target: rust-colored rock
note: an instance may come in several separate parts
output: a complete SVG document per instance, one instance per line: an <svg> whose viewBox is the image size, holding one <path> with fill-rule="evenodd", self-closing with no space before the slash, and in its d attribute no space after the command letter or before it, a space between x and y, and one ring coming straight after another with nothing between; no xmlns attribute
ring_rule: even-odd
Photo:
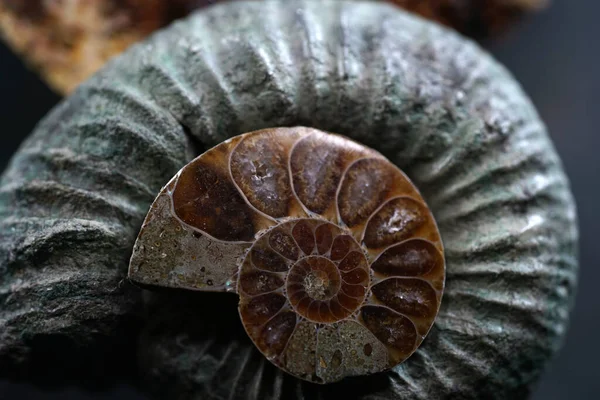
<svg viewBox="0 0 600 400"><path fill-rule="evenodd" d="M40 74L57 91L64 94L71 92L77 85L98 70L106 61L132 44L144 38L154 31L200 7L219 2L218 0L17 0L0 0L0 33L11 47L25 58L26 62ZM406 9L454 28L468 35L479 37L498 32L522 14L541 8L547 0L387 0Z"/></svg>
<svg viewBox="0 0 600 400"><path fill-rule="evenodd" d="M550 0L389 0L402 7L425 17L456 29L464 34L475 37L483 37L499 33L521 16L529 12L540 10L548 4Z"/></svg>
<svg viewBox="0 0 600 400"><path fill-rule="evenodd" d="M276 128L248 133L223 142L189 163L166 185L151 208L135 245L128 277L138 284L195 290L235 292L240 296L239 311L245 330L260 351L274 364L297 377L317 383L335 382L347 376L365 375L389 369L408 358L419 346L429 331L438 312L444 287L445 265L440 235L432 215L417 189L400 170L380 154L343 137L308 128Z"/></svg>
<svg viewBox="0 0 600 400"><path fill-rule="evenodd" d="M120 53L133 43L144 38L154 31L183 16L199 6L210 4L209 0L0 0L0 31L4 39L15 51L23 56L28 64L42 75L49 85L59 92L65 94L71 92L77 85L95 72L111 57Z"/></svg>

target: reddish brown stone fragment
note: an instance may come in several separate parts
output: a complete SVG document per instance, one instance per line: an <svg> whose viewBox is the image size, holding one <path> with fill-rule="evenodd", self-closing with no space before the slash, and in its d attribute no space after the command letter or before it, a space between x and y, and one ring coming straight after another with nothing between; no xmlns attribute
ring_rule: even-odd
<svg viewBox="0 0 600 400"><path fill-rule="evenodd" d="M297 201L292 195L288 167L288 154L293 144L299 137L295 130L283 133L277 129L270 129L258 132L243 139L232 152L230 164L233 178L250 203L259 210L272 217L279 218L289 216L290 203Z"/></svg>
<svg viewBox="0 0 600 400"><path fill-rule="evenodd" d="M334 239L331 251L331 259L335 261L343 259L347 255L351 248L354 240L351 236L347 235L340 235Z"/></svg>
<svg viewBox="0 0 600 400"><path fill-rule="evenodd" d="M328 252L331 248L333 241L333 235L331 229L331 224L324 224L317 227L315 234L316 234L316 239L317 247L319 254L324 254Z"/></svg>
<svg viewBox="0 0 600 400"><path fill-rule="evenodd" d="M363 299L359 299L355 297L350 296L346 294L342 291L340 291L337 296L337 300L341 306L349 311L349 313L354 312L360 305Z"/></svg>
<svg viewBox="0 0 600 400"><path fill-rule="evenodd" d="M425 280L414 279L389 278L372 287L372 291L376 298L389 307L405 315L428 319L432 322L437 312L437 297L435 291Z"/></svg>
<svg viewBox="0 0 600 400"><path fill-rule="evenodd" d="M254 245L250 253L252 262L255 267L259 269L275 272L283 272L289 269L288 261L269 247L265 246Z"/></svg>
<svg viewBox="0 0 600 400"><path fill-rule="evenodd" d="M239 283L243 291L252 296L273 291L283 286L285 282L279 276L271 273L256 270L252 271L246 272L242 272L239 278Z"/></svg>
<svg viewBox="0 0 600 400"><path fill-rule="evenodd" d="M203 231L218 239L226 241L252 241L255 234L255 228L253 218L254 211L249 207L227 175L221 171L219 167L200 158L182 170L173 195L174 210L176 215L186 224Z"/></svg>
<svg viewBox="0 0 600 400"><path fill-rule="evenodd" d="M416 348L417 334L414 324L408 318L382 307L366 306L361 309L361 315L366 327L385 345L394 349L407 356Z"/></svg>
<svg viewBox="0 0 600 400"><path fill-rule="evenodd" d="M240 307L240 311L247 325L254 325L258 326L263 324L271 318L282 308L286 301L286 299L283 295L272 293L270 293L252 298L249 302Z"/></svg>
<svg viewBox="0 0 600 400"><path fill-rule="evenodd" d="M301 220L293 227L292 234L298 245L305 255L309 255L313 252L315 245L315 237L312 230L312 224L311 224L305 220Z"/></svg>
<svg viewBox="0 0 600 400"><path fill-rule="evenodd" d="M366 291L366 281L361 284L351 284L344 282L341 286L342 291L348 296L363 299Z"/></svg>
<svg viewBox="0 0 600 400"><path fill-rule="evenodd" d="M291 171L295 193L306 208L315 213L331 218L335 215L335 196L342 176L346 168L354 161L368 155L377 155L373 151L345 138L335 135L329 135L322 132L313 132L313 134L302 139L297 143L292 151L290 162Z"/></svg>
<svg viewBox="0 0 600 400"><path fill-rule="evenodd" d="M365 257L363 253L359 251L353 251L348 253L344 259L340 263L338 268L342 271L350 271L354 269L359 267L364 268L366 267L366 261Z"/></svg>
<svg viewBox="0 0 600 400"><path fill-rule="evenodd" d="M265 325L258 338L257 345L262 352L268 357L272 357L281 354L294 330L296 324L297 318L295 313L290 311L284 311L275 316Z"/></svg>
<svg viewBox="0 0 600 400"><path fill-rule="evenodd" d="M354 285L364 283L368 281L369 275L365 269L357 268L349 272L342 273L342 277L343 281L349 284Z"/></svg>
<svg viewBox="0 0 600 400"><path fill-rule="evenodd" d="M391 200L384 205L369 221L365 232L364 241L365 245L370 248L378 248L391 245L411 237L415 231L427 222L429 218L429 214L426 208L422 203L410 198L403 197Z"/></svg>
<svg viewBox="0 0 600 400"><path fill-rule="evenodd" d="M385 276L419 276L427 274L435 268L443 265L443 258L441 254L431 242L419 239L412 239L391 247L381 254L377 260L372 265L373 270Z"/></svg>
<svg viewBox="0 0 600 400"><path fill-rule="evenodd" d="M271 248L283 256L291 260L296 260L299 256L299 250L292 236L279 228L275 228L269 235L269 243Z"/></svg>
<svg viewBox="0 0 600 400"><path fill-rule="evenodd" d="M329 302L329 308L331 312L332 315L338 320L340 320L344 318L348 315L348 310L347 310L341 305L337 299L331 299L333 300Z"/></svg>
<svg viewBox="0 0 600 400"><path fill-rule="evenodd" d="M348 226L352 227L366 220L383 202L392 189L396 178L395 169L387 160L381 159L362 159L352 164L346 172L342 181L338 199L338 205L341 218Z"/></svg>
<svg viewBox="0 0 600 400"><path fill-rule="evenodd" d="M291 157L291 170L295 192L301 201L310 211L321 214L328 208L335 195L339 181L343 172L344 162L342 148L337 147L319 135L312 135L301 140L294 148Z"/></svg>

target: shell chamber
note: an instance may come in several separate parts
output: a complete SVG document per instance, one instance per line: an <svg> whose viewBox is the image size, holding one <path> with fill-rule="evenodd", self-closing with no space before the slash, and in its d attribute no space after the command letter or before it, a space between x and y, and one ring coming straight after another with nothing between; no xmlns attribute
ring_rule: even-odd
<svg viewBox="0 0 600 400"><path fill-rule="evenodd" d="M439 309L444 286L445 265L440 235L432 215L417 189L401 171L380 154L341 136L300 127L261 130L237 136L214 147L185 166L163 189L150 209L135 245L128 277L137 284L198 290L237 292L240 297L239 312L246 331L260 351L277 366L297 377L317 383L329 383L350 376L371 374L391 368L408 358L418 347L431 327Z"/></svg>

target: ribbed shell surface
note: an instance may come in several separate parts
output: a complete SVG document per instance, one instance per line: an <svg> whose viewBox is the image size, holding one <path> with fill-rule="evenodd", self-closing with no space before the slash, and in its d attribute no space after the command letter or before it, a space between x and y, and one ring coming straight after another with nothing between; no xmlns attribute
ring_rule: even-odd
<svg viewBox="0 0 600 400"><path fill-rule="evenodd" d="M270 127L303 125L342 134L377 150L408 174L430 206L442 235L446 260L446 287L437 320L421 347L405 362L389 372L319 387L297 380L269 364L245 335L236 311L236 299L209 293L158 293L148 303L147 323L138 348L139 365L150 393L157 397L188 399L215 398L279 399L350 398L373 399L491 398L506 399L523 398L559 345L566 328L577 273L575 208L560 161L533 106L511 76L476 45L453 33L387 5L356 2L266 1L216 5L179 22L119 56L48 115L21 148L4 174L0 190L0 374L36 374L35 364L67 361L73 371L92 371L95 360L104 365L118 358L107 351L137 334L131 327L140 293L120 282L125 276L135 238L152 201L163 185L195 155L237 134ZM59 349L54 356L39 352L39 342Z"/></svg>

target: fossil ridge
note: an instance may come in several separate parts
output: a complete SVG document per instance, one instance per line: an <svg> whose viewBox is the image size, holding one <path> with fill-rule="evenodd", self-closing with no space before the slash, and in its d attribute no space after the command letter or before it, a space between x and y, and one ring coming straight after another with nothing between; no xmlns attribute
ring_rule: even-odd
<svg viewBox="0 0 600 400"><path fill-rule="evenodd" d="M577 279L577 234L575 206L561 163L531 102L507 71L473 43L455 33L386 5L358 2L263 2L225 3L192 15L118 56L59 105L38 126L16 154L0 182L0 375L30 380L49 371L57 380L74 374L94 377L100 365L116 371L136 340L141 293L123 281L134 242L150 203L165 183L194 156L234 135L269 127L302 125L343 134L381 152L411 177L433 211L444 242L447 267L446 288L439 315L426 341L410 359L390 372L319 387L299 381L271 366L253 347L239 323L234 298L194 293L158 293L150 295L143 315L146 322L137 349L139 367L149 393L162 398L326 399L344 393L363 399L493 398L512 399L525 397L564 337Z"/></svg>

